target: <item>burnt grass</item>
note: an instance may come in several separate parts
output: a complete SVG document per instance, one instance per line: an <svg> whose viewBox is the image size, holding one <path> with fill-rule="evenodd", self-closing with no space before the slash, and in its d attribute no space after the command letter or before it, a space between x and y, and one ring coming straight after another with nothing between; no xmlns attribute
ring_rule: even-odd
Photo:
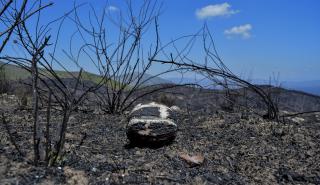
<svg viewBox="0 0 320 185"><path fill-rule="evenodd" d="M14 98L10 100L1 102L1 108L4 112L12 135L25 157L20 156L11 143L3 123L0 127L0 184L320 184L320 113L302 115L286 119L284 123L265 120L251 113L245 116L239 111L228 112L218 108L214 103L196 100L193 107L191 101L187 104L193 108L180 105L182 110L177 115L178 132L174 142L168 145L156 148L130 146L126 134L127 115L111 115L87 111L79 111L73 114L70 120L67 133L67 141L65 147L66 153L59 165L47 168L43 167L36 167L30 162L33 156L32 145L32 118L30 109L15 109ZM203 155L205 159L203 165L191 166L178 156L182 153L192 155ZM59 111L53 111L51 135L58 131L53 126L59 124L61 116ZM41 117L40 122L45 124L45 108L40 113ZM171 95L184 102L185 97L178 95Z"/></svg>

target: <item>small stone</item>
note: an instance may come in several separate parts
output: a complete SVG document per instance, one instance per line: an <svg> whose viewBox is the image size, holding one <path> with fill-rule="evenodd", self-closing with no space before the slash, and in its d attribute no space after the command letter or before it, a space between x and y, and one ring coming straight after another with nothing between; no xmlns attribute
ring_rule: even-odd
<svg viewBox="0 0 320 185"><path fill-rule="evenodd" d="M93 172L97 172L97 168L94 167L90 170Z"/></svg>

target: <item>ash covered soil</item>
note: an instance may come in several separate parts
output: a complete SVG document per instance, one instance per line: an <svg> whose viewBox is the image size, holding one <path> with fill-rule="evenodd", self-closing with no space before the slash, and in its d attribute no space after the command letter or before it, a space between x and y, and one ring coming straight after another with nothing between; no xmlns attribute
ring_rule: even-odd
<svg viewBox="0 0 320 185"><path fill-rule="evenodd" d="M60 165L47 168L33 166L30 162L32 158L32 118L30 110L6 111L5 115L13 137L26 157L21 158L10 142L9 137L3 124L0 127L0 184L320 184L320 114L315 113L296 117L288 118L285 123L280 123L264 120L252 114L245 118L239 113L232 113L219 110L206 115L201 111L191 110L183 108L181 112L177 113L178 135L172 144L158 148L142 148L129 146L126 134L127 115L113 115L79 112L72 114L67 132L66 154L64 158L60 160ZM204 163L194 166L189 164L179 156L183 154L204 156ZM59 111L53 111L52 116L52 124L58 124L61 118ZM44 110L42 109L40 122L45 122ZM2 108L8 110L8 106L1 103ZM57 132L53 128L52 133Z"/></svg>

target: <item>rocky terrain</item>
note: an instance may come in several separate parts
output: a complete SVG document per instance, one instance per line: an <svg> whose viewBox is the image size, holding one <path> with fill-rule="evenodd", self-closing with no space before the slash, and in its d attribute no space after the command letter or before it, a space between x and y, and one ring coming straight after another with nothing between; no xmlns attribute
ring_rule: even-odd
<svg viewBox="0 0 320 185"><path fill-rule="evenodd" d="M252 112L248 112L246 117L238 108L231 112L223 110L218 103L220 99L218 94L208 91L200 91L190 88L185 88L170 94L162 93L147 97L145 101L153 100L162 103L178 105L182 110L176 113L178 129L174 142L169 145L155 148L130 146L126 134L126 126L128 122L128 115L109 115L96 111L79 111L72 115L67 133L66 153L59 165L47 168L32 166L32 121L31 110L27 108L19 108L17 96L2 95L0 99L1 109L5 116L11 134L25 157L20 156L10 141L5 124L0 125L0 184L320 184L320 113L305 114L286 118L283 123L264 120ZM52 125L59 124L61 117L59 110L55 110L52 114ZM308 95L303 95L310 106L318 107L319 97L313 97L316 101L309 101ZM186 155L205 159L197 164L185 159ZM45 110L41 110L41 122L45 122ZM283 104L282 107L291 107L290 111L294 111L291 106ZM55 133L56 129L52 129L50 133ZM296 94L295 98L302 96ZM286 96L289 101L291 96ZM303 106L297 107L302 110Z"/></svg>

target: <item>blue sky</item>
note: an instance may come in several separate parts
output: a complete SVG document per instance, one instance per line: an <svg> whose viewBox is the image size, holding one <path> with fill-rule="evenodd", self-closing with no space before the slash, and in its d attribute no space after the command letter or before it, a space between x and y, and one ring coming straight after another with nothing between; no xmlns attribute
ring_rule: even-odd
<svg viewBox="0 0 320 185"><path fill-rule="evenodd" d="M267 79L274 74L280 74L280 81L293 81L316 80L320 80L320 26L319 22L320 18L320 0L227 0L223 1L219 0L163 0L163 12L159 20L161 37L165 42L183 35L192 34L199 30L204 23L206 22L214 37L218 51L227 66L234 72L245 78L260 79ZM54 6L47 10L43 19L52 19L61 15L69 10L73 7L73 1L68 1L56 0ZM100 9L108 2L108 5L114 7L115 12L119 9L123 9L123 0L76 0L76 4L87 2L91 3L95 8ZM68 39L68 34L63 34L60 40L60 45L67 45ZM88 13L88 5L80 11L81 16L87 17ZM64 24L64 31L67 32L73 30L71 24ZM141 0L133 0L134 3Z"/></svg>
<svg viewBox="0 0 320 185"><path fill-rule="evenodd" d="M303 80L320 79L320 26L319 22L320 18L320 1L316 0L257 0L253 1L243 0L226 1L208 0L193 0L191 1L167 0L163 17L164 20L163 27L167 20L166 34L173 34L177 35L194 31L206 21L214 35L218 50L221 56L229 68L239 74L246 76L250 74L252 78L266 79L274 73L280 73L280 80ZM209 16L205 19L199 19L196 15L196 11L204 7L211 5L221 5L225 3L229 4L229 15L224 15ZM242 25L250 25L249 36L245 39L242 35L232 34L226 35L224 31Z"/></svg>

